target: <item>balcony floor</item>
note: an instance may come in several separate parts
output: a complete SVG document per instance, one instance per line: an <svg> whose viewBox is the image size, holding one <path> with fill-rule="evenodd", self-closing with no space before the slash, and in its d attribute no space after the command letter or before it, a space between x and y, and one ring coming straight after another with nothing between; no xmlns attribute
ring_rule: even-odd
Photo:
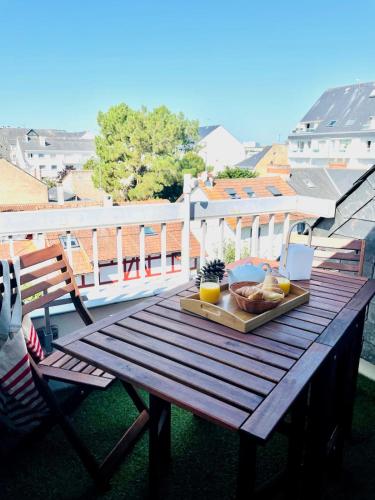
<svg viewBox="0 0 375 500"><path fill-rule="evenodd" d="M231 499L235 490L237 443L236 435L196 418L182 410L174 408L172 444L173 461L167 484L167 488L161 497L166 500L179 499ZM13 500L17 498L40 499L68 499L97 498L89 477L65 441L61 431L55 427L41 442L30 446L0 469L0 483L4 488L1 494L2 500ZM354 423L354 435L352 444L347 447L344 473L340 482L330 483L325 499L345 500L349 499L364 500L375 498L375 382L360 376ZM95 445L100 456L104 456L110 442L115 440L122 433L123 425L131 422L135 415L132 405L119 384L114 384L108 391L91 395L78 410L75 417L75 424L86 440ZM111 491L99 497L103 500L125 498L129 500L146 498L148 481L147 470L147 435L145 435L128 460L122 465L113 478ZM276 436L260 453L258 478L262 481L274 473L285 458L285 441L280 436Z"/></svg>

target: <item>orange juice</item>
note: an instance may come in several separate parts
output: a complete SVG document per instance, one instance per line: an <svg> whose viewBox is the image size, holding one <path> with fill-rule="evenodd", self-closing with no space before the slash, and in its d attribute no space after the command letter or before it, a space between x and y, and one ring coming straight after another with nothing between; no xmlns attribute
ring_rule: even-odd
<svg viewBox="0 0 375 500"><path fill-rule="evenodd" d="M277 276L278 285L283 291L286 297L289 293L290 291L290 282L288 278L280 276Z"/></svg>
<svg viewBox="0 0 375 500"><path fill-rule="evenodd" d="M201 283L199 292L200 296L200 300L214 304L217 303L220 297L220 287L219 283L211 282L204 282L202 283Z"/></svg>

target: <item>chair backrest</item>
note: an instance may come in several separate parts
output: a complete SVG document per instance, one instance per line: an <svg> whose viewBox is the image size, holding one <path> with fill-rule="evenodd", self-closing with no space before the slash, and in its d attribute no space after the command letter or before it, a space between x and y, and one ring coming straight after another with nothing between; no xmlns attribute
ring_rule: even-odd
<svg viewBox="0 0 375 500"><path fill-rule="evenodd" d="M313 236L312 241L312 245L314 248L314 257L313 266L317 268L342 272L348 274L362 275L365 249L365 240L344 238L322 237ZM307 243L307 236L292 233L290 242L295 243Z"/></svg>
<svg viewBox="0 0 375 500"><path fill-rule="evenodd" d="M57 299L69 294L73 305L85 324L91 324L93 319L82 301L73 273L61 244L55 244L55 245L20 256L21 277L20 275L21 293L21 298L23 303L23 307L22 311L24 315L40 308L46 309L52 305L56 305ZM0 295L5 290L1 282L0 287ZM11 286L15 286L15 281L13 278ZM0 269L0 277L2 274L2 269Z"/></svg>

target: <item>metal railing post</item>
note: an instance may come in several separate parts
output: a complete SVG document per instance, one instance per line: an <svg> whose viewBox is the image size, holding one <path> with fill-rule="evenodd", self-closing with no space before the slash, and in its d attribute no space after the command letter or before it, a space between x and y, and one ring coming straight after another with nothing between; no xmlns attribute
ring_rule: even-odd
<svg viewBox="0 0 375 500"><path fill-rule="evenodd" d="M183 275L186 280L190 280L190 201L192 186L192 181L191 174L184 174L183 194L184 198L183 203L183 220L182 237L181 260L181 267Z"/></svg>

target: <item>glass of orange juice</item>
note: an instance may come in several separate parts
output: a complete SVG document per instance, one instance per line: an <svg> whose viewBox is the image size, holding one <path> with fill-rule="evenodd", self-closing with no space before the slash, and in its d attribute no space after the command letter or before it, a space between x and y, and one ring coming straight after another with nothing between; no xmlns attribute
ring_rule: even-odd
<svg viewBox="0 0 375 500"><path fill-rule="evenodd" d="M220 297L220 287L219 280L218 276L212 275L207 276L203 276L201 279L199 292L200 296L200 300L214 304L216 304Z"/></svg>
<svg viewBox="0 0 375 500"><path fill-rule="evenodd" d="M291 284L290 285L289 273L286 271L284 271L282 276L279 272L274 272L272 273L275 278L276 278L278 282L278 286L282 289L286 297L289 293Z"/></svg>

